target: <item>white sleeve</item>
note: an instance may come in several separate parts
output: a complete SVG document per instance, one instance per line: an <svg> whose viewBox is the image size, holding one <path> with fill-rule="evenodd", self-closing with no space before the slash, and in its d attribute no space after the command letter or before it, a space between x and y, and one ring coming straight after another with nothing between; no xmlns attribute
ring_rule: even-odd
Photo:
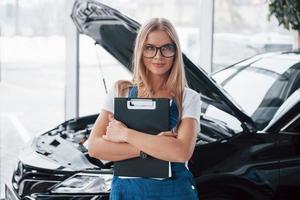
<svg viewBox="0 0 300 200"><path fill-rule="evenodd" d="M102 106L102 109L108 111L112 113L114 113L114 98L117 97L117 93L116 84L114 84L110 89L108 93L105 98L104 102Z"/></svg>
<svg viewBox="0 0 300 200"><path fill-rule="evenodd" d="M201 107L201 103L200 94L193 90L188 88L186 88L183 95L183 106L182 115L181 119L186 118L193 118L197 120L199 126L200 121Z"/></svg>

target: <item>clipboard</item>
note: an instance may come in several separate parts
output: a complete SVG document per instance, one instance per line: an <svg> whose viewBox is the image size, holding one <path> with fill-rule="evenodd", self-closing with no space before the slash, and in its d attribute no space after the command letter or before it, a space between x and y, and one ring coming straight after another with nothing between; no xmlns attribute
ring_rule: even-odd
<svg viewBox="0 0 300 200"><path fill-rule="evenodd" d="M114 104L114 118L124 123L128 127L136 130L142 132L149 134L156 135L162 131L166 131L170 130L169 124L169 120L170 100L166 98L115 98ZM157 159L148 155L149 156L143 158L139 157L120 161L116 161L114 164L114 175L118 176L137 177L165 178L171 178L171 169L170 162Z"/></svg>

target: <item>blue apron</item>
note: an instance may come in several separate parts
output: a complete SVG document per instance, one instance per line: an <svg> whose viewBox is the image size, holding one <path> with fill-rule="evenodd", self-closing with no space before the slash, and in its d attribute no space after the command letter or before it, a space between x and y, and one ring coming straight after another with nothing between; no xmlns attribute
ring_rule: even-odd
<svg viewBox="0 0 300 200"><path fill-rule="evenodd" d="M110 194L110 200L188 200L198 200L198 195L195 183L192 175L190 171L185 167L185 163L177 163L171 162L172 178L160 180L149 178L119 178L118 176L114 176L112 182L112 186ZM172 128L176 127L178 120L178 110L175 101L173 101L170 110L170 127ZM137 87L130 88L128 97L137 97Z"/></svg>

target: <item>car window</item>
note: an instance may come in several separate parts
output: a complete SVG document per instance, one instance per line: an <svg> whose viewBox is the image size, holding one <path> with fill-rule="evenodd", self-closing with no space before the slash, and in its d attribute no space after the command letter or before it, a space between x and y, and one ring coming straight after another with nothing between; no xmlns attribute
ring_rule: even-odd
<svg viewBox="0 0 300 200"><path fill-rule="evenodd" d="M277 110L295 89L299 88L300 72L300 65L298 64L299 60L293 59L289 59L285 56L276 59L272 58L263 58L247 66L242 66L242 62L238 65L215 74L213 78L222 85L225 89L253 120L256 124L258 129L261 130L266 126L275 114Z"/></svg>

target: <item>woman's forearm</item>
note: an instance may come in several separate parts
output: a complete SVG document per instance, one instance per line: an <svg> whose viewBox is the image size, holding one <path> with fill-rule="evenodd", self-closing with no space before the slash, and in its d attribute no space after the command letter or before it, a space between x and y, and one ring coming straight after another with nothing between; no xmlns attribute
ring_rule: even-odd
<svg viewBox="0 0 300 200"><path fill-rule="evenodd" d="M156 158L172 162L184 162L190 159L191 154L189 150L189 148L185 147L185 146L182 141L178 139L173 137L163 136L158 136L147 134L133 130L134 129L126 129L125 140L130 144L131 144L142 151Z"/></svg>
<svg viewBox="0 0 300 200"><path fill-rule="evenodd" d="M140 152L137 148L130 144L126 143L116 143L104 140L105 139L99 138L95 138L91 141L89 141L89 147L88 152L90 156L99 159L114 161L124 160L127 159L131 158L138 157Z"/></svg>

